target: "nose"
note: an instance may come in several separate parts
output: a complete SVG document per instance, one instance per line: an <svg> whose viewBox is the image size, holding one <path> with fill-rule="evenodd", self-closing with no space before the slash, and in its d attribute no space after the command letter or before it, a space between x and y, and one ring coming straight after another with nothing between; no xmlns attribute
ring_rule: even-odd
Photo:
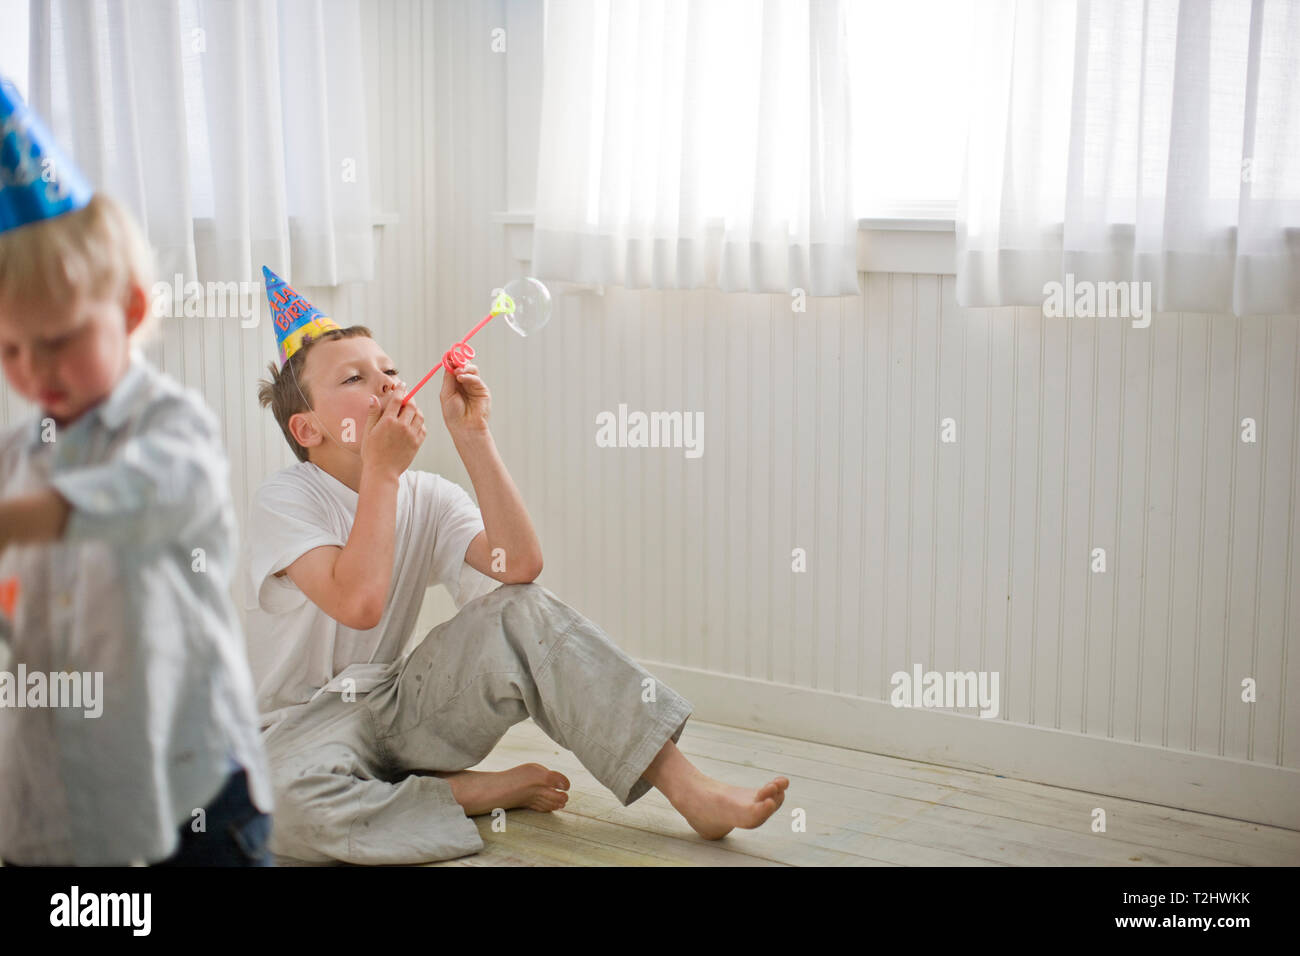
<svg viewBox="0 0 1300 956"><path fill-rule="evenodd" d="M24 357L27 375L32 380L42 382L48 380L53 363L53 357L44 350L39 348L26 350Z"/></svg>

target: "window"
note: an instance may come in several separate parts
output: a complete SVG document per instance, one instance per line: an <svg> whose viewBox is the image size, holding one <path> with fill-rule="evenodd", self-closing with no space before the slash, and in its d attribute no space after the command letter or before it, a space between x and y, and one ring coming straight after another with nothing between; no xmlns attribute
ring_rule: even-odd
<svg viewBox="0 0 1300 956"><path fill-rule="evenodd" d="M4 23L4 29L0 31L0 72L15 85L24 99L28 99L29 7L28 0L0 0L0 23Z"/></svg>
<svg viewBox="0 0 1300 956"><path fill-rule="evenodd" d="M975 0L851 0L846 23L852 57L850 62L853 102L852 151L855 213L858 218L954 218L962 182L969 110L965 94L970 84L962 79L969 70L968 45L973 34Z"/></svg>

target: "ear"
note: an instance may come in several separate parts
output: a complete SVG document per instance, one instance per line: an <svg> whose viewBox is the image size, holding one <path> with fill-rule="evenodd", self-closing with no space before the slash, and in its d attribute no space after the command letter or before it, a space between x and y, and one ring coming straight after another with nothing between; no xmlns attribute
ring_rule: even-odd
<svg viewBox="0 0 1300 956"><path fill-rule="evenodd" d="M325 438L317 422L314 415L300 412L291 416L288 422L289 430L298 444L305 448L310 448L321 444Z"/></svg>
<svg viewBox="0 0 1300 956"><path fill-rule="evenodd" d="M129 283L123 305L126 318L126 330L128 334L133 334L147 316L149 306L148 297L145 291L139 284Z"/></svg>

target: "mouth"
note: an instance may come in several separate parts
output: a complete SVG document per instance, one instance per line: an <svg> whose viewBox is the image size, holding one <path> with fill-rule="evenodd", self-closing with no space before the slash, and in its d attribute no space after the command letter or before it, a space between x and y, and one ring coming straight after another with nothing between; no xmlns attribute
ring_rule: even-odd
<svg viewBox="0 0 1300 956"><path fill-rule="evenodd" d="M68 399L68 395L65 391L47 390L42 390L38 395L40 403L48 407L63 404Z"/></svg>

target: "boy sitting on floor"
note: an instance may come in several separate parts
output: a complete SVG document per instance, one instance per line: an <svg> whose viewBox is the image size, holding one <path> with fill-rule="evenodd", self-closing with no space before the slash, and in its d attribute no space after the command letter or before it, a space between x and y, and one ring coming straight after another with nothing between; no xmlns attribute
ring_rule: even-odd
<svg viewBox="0 0 1300 956"><path fill-rule="evenodd" d="M249 645L276 795L277 818L271 847L278 855L315 862L402 864L443 860L476 852L484 845L470 817L499 808L557 809L566 803L567 778L536 763L493 774L466 770L485 759L510 726L530 716L554 740L568 750L626 806L656 785L699 834L716 840L735 827L756 828L780 806L789 780L780 776L757 790L723 785L694 768L675 746L693 707L658 680L653 701L642 700L647 673L591 622L534 581L543 563L532 521L488 431L490 393L472 363L447 371L440 394L444 422L478 494L482 513L460 487L436 474L407 470L427 433L417 403L400 404L406 389L391 361L365 327L339 328L269 270L264 270L282 360L259 390L300 462L273 475L259 488L249 517L244 571ZM460 611L402 657L429 585L446 585Z"/></svg>

